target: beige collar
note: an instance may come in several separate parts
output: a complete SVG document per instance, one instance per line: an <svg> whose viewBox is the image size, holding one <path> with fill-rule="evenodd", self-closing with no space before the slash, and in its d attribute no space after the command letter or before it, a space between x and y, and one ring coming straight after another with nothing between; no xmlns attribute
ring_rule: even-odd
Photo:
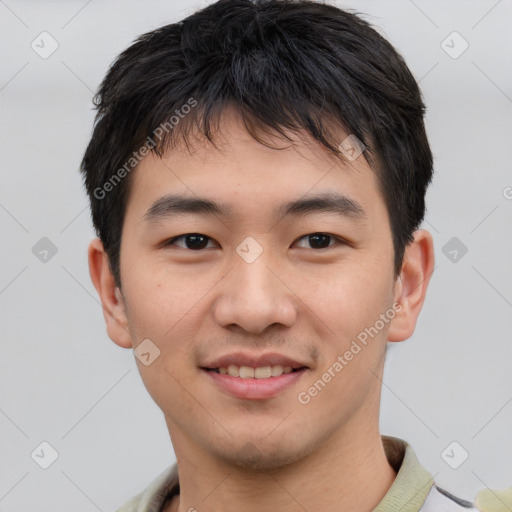
<svg viewBox="0 0 512 512"><path fill-rule="evenodd" d="M419 512L425 501L434 483L433 479L429 472L422 467L411 447L408 443L398 438L389 436L381 436L384 448L388 461L397 473L395 480L384 497L379 504L372 512ZM159 475L144 491L133 498L116 512L161 512L174 495L179 494L179 484L177 463L175 463Z"/></svg>

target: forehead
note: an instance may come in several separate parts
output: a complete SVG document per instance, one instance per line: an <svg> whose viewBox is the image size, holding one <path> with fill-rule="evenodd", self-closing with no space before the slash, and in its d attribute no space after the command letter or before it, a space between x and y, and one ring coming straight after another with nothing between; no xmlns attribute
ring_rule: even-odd
<svg viewBox="0 0 512 512"><path fill-rule="evenodd" d="M213 145L200 136L170 149L162 159L150 152L139 164L132 174L129 206L136 206L139 214L144 213L161 198L173 194L206 197L223 204L226 210L235 215L245 209L274 211L285 203L310 196L340 193L360 204L364 204L370 216L375 207L383 204L375 174L368 164L363 154L353 161L348 160L344 162L330 153L306 133L286 132L291 140L287 140L280 135L264 134L263 142L255 140L245 127L239 115L234 110L226 110L219 122ZM340 142L346 139L348 133L340 132Z"/></svg>

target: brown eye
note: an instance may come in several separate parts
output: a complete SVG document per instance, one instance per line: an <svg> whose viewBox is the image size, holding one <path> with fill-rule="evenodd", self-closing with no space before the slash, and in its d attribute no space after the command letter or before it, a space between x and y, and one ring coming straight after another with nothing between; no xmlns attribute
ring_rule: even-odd
<svg viewBox="0 0 512 512"><path fill-rule="evenodd" d="M327 248L332 246L331 241L335 241L342 242L339 238L329 234L325 233L314 233L303 236L299 240L306 240L310 244L310 248L317 249L322 249Z"/></svg>
<svg viewBox="0 0 512 512"><path fill-rule="evenodd" d="M175 237L166 242L165 246L172 245L177 245L186 249L193 250L198 250L205 249L207 246L209 241L213 239L205 235L197 233L189 233L191 234L186 234ZM174 243L179 240L183 240L184 245Z"/></svg>

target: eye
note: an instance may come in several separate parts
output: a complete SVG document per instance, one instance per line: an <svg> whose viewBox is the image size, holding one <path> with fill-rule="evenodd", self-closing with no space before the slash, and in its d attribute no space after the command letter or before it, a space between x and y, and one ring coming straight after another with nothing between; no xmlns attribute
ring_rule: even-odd
<svg viewBox="0 0 512 512"><path fill-rule="evenodd" d="M335 244L330 244L329 241L334 241L342 244L345 242L338 237L327 233L314 233L305 235L299 239L299 243L302 240L306 240L310 244L312 249L322 249L330 247Z"/></svg>
<svg viewBox="0 0 512 512"><path fill-rule="evenodd" d="M208 243L213 241L213 239L203 234L197 233L188 233L170 239L164 242L163 246L169 246L176 245L185 249L197 251L208 248ZM300 248L300 244L303 240L307 243L309 243L310 247L302 246L303 248L323 249L331 247L337 243L342 244L346 243L340 238L327 233L312 233L299 238L297 243Z"/></svg>
<svg viewBox="0 0 512 512"><path fill-rule="evenodd" d="M213 240L209 237L205 235L198 233L188 233L172 238L168 240L163 244L164 246L177 245L186 249L195 250L199 250L207 248L208 241ZM183 240L183 244L175 244L179 240Z"/></svg>

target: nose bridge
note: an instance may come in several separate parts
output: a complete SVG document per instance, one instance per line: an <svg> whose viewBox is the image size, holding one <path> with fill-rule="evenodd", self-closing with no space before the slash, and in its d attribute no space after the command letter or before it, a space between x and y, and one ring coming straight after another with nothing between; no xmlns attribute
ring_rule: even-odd
<svg viewBox="0 0 512 512"><path fill-rule="evenodd" d="M275 274L269 252L264 250L254 259L245 257L243 252L234 255L232 268L221 284L215 306L215 316L218 323L225 327L236 324L248 332L259 334L271 325L277 323L287 327L291 326L295 320L296 313L293 295ZM241 243L237 251L248 248Z"/></svg>

